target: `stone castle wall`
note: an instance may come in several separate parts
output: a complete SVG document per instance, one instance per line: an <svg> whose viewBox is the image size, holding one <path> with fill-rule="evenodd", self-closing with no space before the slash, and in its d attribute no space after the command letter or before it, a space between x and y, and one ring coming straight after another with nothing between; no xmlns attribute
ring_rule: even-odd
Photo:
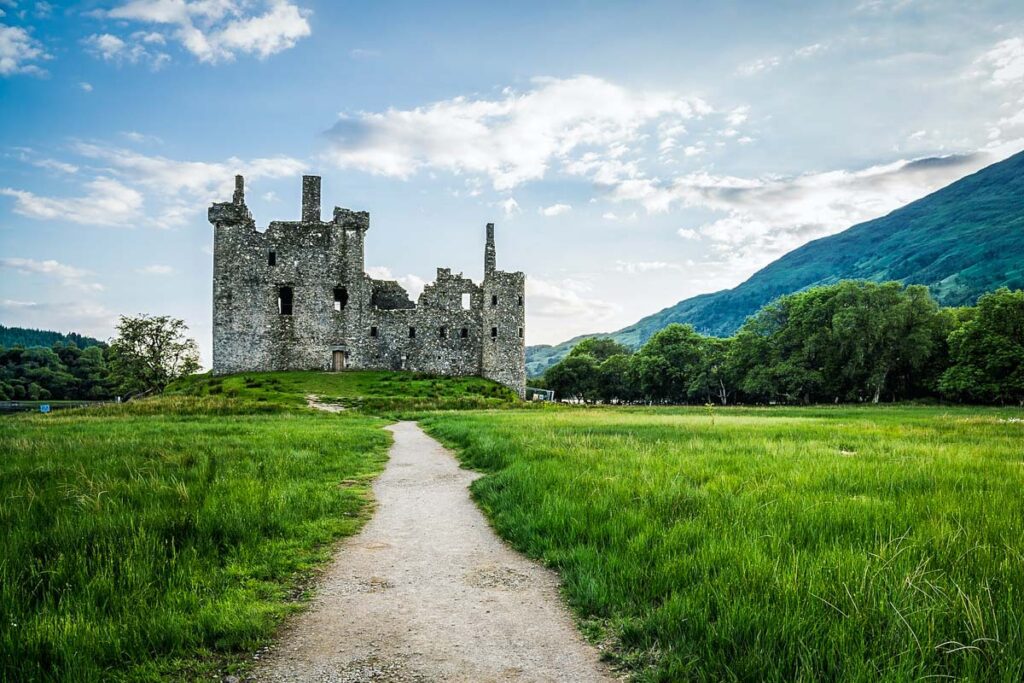
<svg viewBox="0 0 1024 683"><path fill-rule="evenodd" d="M364 269L364 244L369 225L369 214L335 207L332 221L321 221L319 177L307 176L303 179L302 221L272 222L264 232L258 231L244 200L244 181L238 176L233 202L214 204L208 212L214 227L213 372L217 374L251 371L314 369L401 369L447 375L480 375L507 385L522 396L525 391L525 274L497 271L493 225L487 225L484 280L480 284L440 267L435 282L427 285L415 304L397 282L371 279Z"/></svg>

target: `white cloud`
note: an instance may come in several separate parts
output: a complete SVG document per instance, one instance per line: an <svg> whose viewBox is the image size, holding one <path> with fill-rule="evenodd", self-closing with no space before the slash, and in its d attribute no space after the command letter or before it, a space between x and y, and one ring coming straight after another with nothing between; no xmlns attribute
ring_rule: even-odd
<svg viewBox="0 0 1024 683"><path fill-rule="evenodd" d="M701 155L706 152L706 146L702 141L694 145L690 145L684 148L684 155L687 157L693 157Z"/></svg>
<svg viewBox="0 0 1024 683"><path fill-rule="evenodd" d="M77 143L74 149L84 157L101 161L109 166L109 172L117 174L123 181L143 190L151 196L159 210L151 222L159 227L170 227L182 224L206 208L207 204L214 201L224 201L231 196L235 174L242 174L249 180L290 177L300 174L306 165L302 161L288 157L255 158L247 161L234 157L222 162L181 161L157 155L150 156L125 148L107 147L92 143Z"/></svg>
<svg viewBox="0 0 1024 683"><path fill-rule="evenodd" d="M141 274L164 276L172 274L176 271L174 268L168 265L156 264L151 264L137 269L137 272Z"/></svg>
<svg viewBox="0 0 1024 683"><path fill-rule="evenodd" d="M677 234L685 239L699 239L700 235L696 230L689 228L681 228L677 230Z"/></svg>
<svg viewBox="0 0 1024 683"><path fill-rule="evenodd" d="M681 264L659 261L647 261L633 262L618 260L614 266L614 270L621 273L634 274L665 270L674 271L680 271L685 270Z"/></svg>
<svg viewBox="0 0 1024 683"><path fill-rule="evenodd" d="M390 280L397 281L406 291L412 301L417 301L424 288L428 281L420 277L413 274L408 274L404 276L395 276L389 268L382 266L372 266L366 268L366 273L372 278L379 280Z"/></svg>
<svg viewBox="0 0 1024 683"><path fill-rule="evenodd" d="M41 76L46 75L46 71L33 62L51 59L41 43L30 35L24 28L0 24L0 76L9 76L17 74L25 74Z"/></svg>
<svg viewBox="0 0 1024 683"><path fill-rule="evenodd" d="M745 105L739 106L731 110L726 116L726 122L731 126L738 126L746 122L749 115L750 107Z"/></svg>
<svg viewBox="0 0 1024 683"><path fill-rule="evenodd" d="M141 42L162 44L169 38L178 42L201 62L214 63L233 60L240 53L252 54L261 59L293 47L301 39L312 33L308 18L311 12L285 0L268 0L262 3L244 2L236 0L133 0L100 14L111 19L142 22L159 26L159 31L144 32L138 37Z"/></svg>
<svg viewBox="0 0 1024 683"><path fill-rule="evenodd" d="M521 208L517 201L513 197L509 197L504 200L498 202L498 206L503 210L505 216L508 217L521 213Z"/></svg>
<svg viewBox="0 0 1024 683"><path fill-rule="evenodd" d="M796 49L793 53L794 58L808 58L825 51L828 47L828 45L823 43L815 43Z"/></svg>
<svg viewBox="0 0 1024 683"><path fill-rule="evenodd" d="M741 65L737 68L737 75L750 77L771 71L778 67L782 60L777 55L768 57L756 59Z"/></svg>
<svg viewBox="0 0 1024 683"><path fill-rule="evenodd" d="M640 202L651 213L664 212L677 205L719 212L722 216L695 229L688 228L677 231L684 238L706 237L727 259L757 267L809 240L837 232L857 223L885 214L1015 151L1004 144L997 152L897 161L856 171L845 170L809 173L793 177L768 176L755 178L715 175L706 172L687 174L666 182L642 178L627 180L609 189L612 200Z"/></svg>
<svg viewBox="0 0 1024 683"><path fill-rule="evenodd" d="M557 203L547 207L542 207L538 209L540 214L546 217L554 217L568 213L572 209L571 205L564 203Z"/></svg>
<svg viewBox="0 0 1024 683"><path fill-rule="evenodd" d="M9 299L0 300L0 310L4 313L3 317L6 324L34 328L73 331L103 339L109 338L113 331L117 315L102 304L77 298L71 298L55 303L13 300Z"/></svg>
<svg viewBox="0 0 1024 683"><path fill-rule="evenodd" d="M153 40L152 36L163 38L156 34L147 34L143 32L135 32L129 36L128 41L109 33L93 34L83 39L82 43L91 54L106 61L120 64L125 63L136 64L142 62L148 63L153 70L158 70L170 61L170 56L162 51L150 49L147 45L152 43L163 44L158 41Z"/></svg>
<svg viewBox="0 0 1024 683"><path fill-rule="evenodd" d="M123 53L126 48L126 43L121 39L114 35L113 34L94 34L86 38L84 42L95 54L108 61L117 58Z"/></svg>
<svg viewBox="0 0 1024 683"><path fill-rule="evenodd" d="M977 64L993 85L998 86L1003 86L1020 81L1024 81L1024 38L1016 37L1002 41L986 52L977 60Z"/></svg>
<svg viewBox="0 0 1024 683"><path fill-rule="evenodd" d="M740 76L750 77L773 71L781 65L797 60L808 59L825 51L829 48L829 43L814 43L796 49L784 56L774 55L753 60L740 65L735 72Z"/></svg>
<svg viewBox="0 0 1024 683"><path fill-rule="evenodd" d="M621 309L617 304L585 296L588 287L579 281L568 278L554 281L531 276L527 280L528 315L532 318L546 318L561 325L570 324L579 320L580 327L594 326L618 313ZM566 336L573 331L562 331Z"/></svg>
<svg viewBox="0 0 1024 683"><path fill-rule="evenodd" d="M43 261L24 258L11 257L7 258L0 258L0 268L11 270L22 274L41 275L56 278L64 285L87 291L103 291L103 286L98 283L85 281L89 276L94 275L90 271L64 264L52 259Z"/></svg>
<svg viewBox="0 0 1024 683"><path fill-rule="evenodd" d="M144 199L141 193L111 178L99 177L83 185L89 193L81 197L60 198L40 196L31 192L9 188L0 188L0 194L16 198L14 212L35 219L68 221L81 224L109 226L122 226L129 225L140 217Z"/></svg>
<svg viewBox="0 0 1024 683"><path fill-rule="evenodd" d="M79 82L79 88L85 92L91 92L95 89L92 84L87 82Z"/></svg>
<svg viewBox="0 0 1024 683"><path fill-rule="evenodd" d="M63 173L72 174L77 173L79 169L76 165L61 161L47 158L43 158L30 161L32 164L41 168L58 171Z"/></svg>
<svg viewBox="0 0 1024 683"><path fill-rule="evenodd" d="M498 99L458 97L414 109L344 114L328 134L333 144L325 157L343 168L353 168L380 175L408 178L422 169L487 176L496 190L507 190L528 181L543 179L553 165L567 171L570 165L591 154L590 166L617 160L642 136L645 128L669 118L675 122L702 116L713 112L703 100L674 93L631 90L596 77L583 75L565 79L534 78L532 90L521 92L506 88Z"/></svg>

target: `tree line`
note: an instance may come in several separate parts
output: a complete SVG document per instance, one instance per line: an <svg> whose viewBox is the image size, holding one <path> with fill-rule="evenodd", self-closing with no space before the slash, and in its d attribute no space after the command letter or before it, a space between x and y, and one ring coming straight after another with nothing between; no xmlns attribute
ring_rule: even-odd
<svg viewBox="0 0 1024 683"><path fill-rule="evenodd" d="M659 331L636 352L608 338L589 338L576 345L566 358L546 371L541 382L561 399L614 403L775 403L872 402L938 398L971 403L1024 404L1024 291L1003 288L980 297L974 307L940 308L924 286L894 282L844 281L781 297L749 318L732 338L702 336L689 325L673 324Z"/></svg>
<svg viewBox="0 0 1024 683"><path fill-rule="evenodd" d="M187 328L183 321L166 316L139 315L134 317L122 316L117 326L117 337L108 345L92 345L81 348L72 340L55 342L49 347L0 346L0 400L110 400L117 396L130 397L159 391L176 378L196 372L200 369L197 343L186 336Z"/></svg>

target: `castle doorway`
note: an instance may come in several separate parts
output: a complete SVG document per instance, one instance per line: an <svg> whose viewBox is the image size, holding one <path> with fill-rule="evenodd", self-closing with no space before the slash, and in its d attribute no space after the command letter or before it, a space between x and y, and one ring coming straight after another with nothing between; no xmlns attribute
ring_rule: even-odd
<svg viewBox="0 0 1024 683"><path fill-rule="evenodd" d="M334 350L332 360L332 370L336 372L341 371L347 368L347 352L340 350Z"/></svg>

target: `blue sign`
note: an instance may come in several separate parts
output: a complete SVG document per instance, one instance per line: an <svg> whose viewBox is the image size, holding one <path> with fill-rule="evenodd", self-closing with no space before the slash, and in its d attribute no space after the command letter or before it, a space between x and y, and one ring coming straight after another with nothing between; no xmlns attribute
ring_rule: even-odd
<svg viewBox="0 0 1024 683"><path fill-rule="evenodd" d="M52 407L48 404L41 404L39 407L39 411L42 413L49 413Z"/></svg>

